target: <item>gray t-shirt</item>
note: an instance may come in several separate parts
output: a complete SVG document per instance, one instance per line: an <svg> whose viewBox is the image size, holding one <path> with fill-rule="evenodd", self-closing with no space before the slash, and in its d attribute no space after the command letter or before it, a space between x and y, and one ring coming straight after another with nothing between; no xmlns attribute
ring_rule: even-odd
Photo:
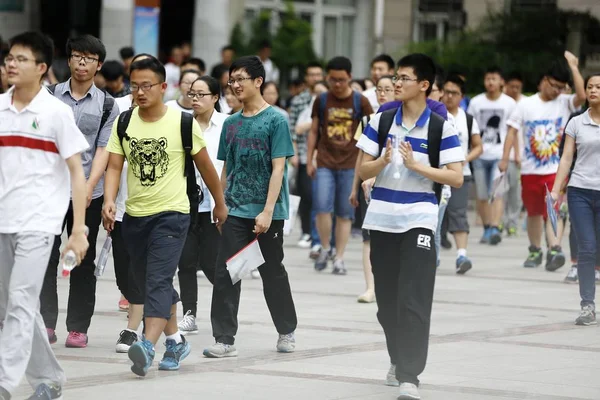
<svg viewBox="0 0 600 400"><path fill-rule="evenodd" d="M103 111L104 101L106 94L93 85L85 96L81 100L76 100L71 96L70 82L70 78L67 82L57 84L54 91L54 95L64 103L70 106L73 111L75 121L78 127L84 135L89 145L89 149L81 154L82 162L86 180L89 179L95 154L98 147L106 147L111 134L111 131L115 120L119 114L118 105L115 103L109 117L103 127L101 131L99 131ZM102 196L104 191L104 177L102 177L94 189L91 199L96 199Z"/></svg>
<svg viewBox="0 0 600 400"><path fill-rule="evenodd" d="M600 191L600 125L593 121L590 116L589 110L571 119L564 132L575 140L577 153L577 159L568 186L580 188Z"/></svg>

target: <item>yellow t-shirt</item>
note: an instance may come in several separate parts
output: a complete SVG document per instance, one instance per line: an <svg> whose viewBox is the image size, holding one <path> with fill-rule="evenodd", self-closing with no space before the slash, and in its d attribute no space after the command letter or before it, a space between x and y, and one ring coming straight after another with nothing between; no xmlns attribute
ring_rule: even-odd
<svg viewBox="0 0 600 400"><path fill-rule="evenodd" d="M118 118L114 124L107 148L109 152L126 156L129 166L127 173L128 197L126 201L126 214L135 217L143 217L169 211L189 214L189 201L187 195L187 182L184 173L184 163L185 157L181 137L181 111L169 108L164 116L156 122L144 122L139 116L137 107L133 113L127 129L128 140L124 138L121 146L117 132ZM193 144L192 155L197 154L205 145L201 129L194 119L193 124Z"/></svg>

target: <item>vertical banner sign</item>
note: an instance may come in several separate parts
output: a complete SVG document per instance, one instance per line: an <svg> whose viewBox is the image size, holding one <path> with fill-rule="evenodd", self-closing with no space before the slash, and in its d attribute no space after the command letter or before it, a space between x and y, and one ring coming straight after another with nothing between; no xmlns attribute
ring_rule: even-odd
<svg viewBox="0 0 600 400"><path fill-rule="evenodd" d="M137 54L142 53L147 53L158 57L159 37L159 21L160 7L153 7L135 6L134 25L134 48Z"/></svg>

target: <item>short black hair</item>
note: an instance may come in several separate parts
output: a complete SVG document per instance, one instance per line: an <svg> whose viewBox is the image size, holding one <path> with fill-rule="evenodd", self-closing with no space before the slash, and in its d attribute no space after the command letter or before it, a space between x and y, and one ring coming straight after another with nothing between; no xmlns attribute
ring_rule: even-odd
<svg viewBox="0 0 600 400"><path fill-rule="evenodd" d="M435 84L441 92L442 90L443 92L443 87L446 78L444 69L440 65L436 63L435 65L436 71L435 80Z"/></svg>
<svg viewBox="0 0 600 400"><path fill-rule="evenodd" d="M321 70L323 69L323 65L318 61L310 61L306 66L304 72L305 76L308 72L308 69L313 68L320 68Z"/></svg>
<svg viewBox="0 0 600 400"><path fill-rule="evenodd" d="M127 46L129 47L124 47L119 50L120 56L122 60L133 58L135 54L135 51L133 47Z"/></svg>
<svg viewBox="0 0 600 400"><path fill-rule="evenodd" d="M326 72L330 72L332 70L340 70L345 71L349 74L353 73L352 72L352 64L350 59L342 56L338 56L333 58L327 63L326 68Z"/></svg>
<svg viewBox="0 0 600 400"><path fill-rule="evenodd" d="M137 54L133 57L132 62L134 62L139 58L144 57L158 60L156 57L150 54L146 53L140 53L138 54Z"/></svg>
<svg viewBox="0 0 600 400"><path fill-rule="evenodd" d="M108 81L116 81L121 77L125 76L124 66L119 62L115 60L109 60L104 63L100 71L101 75Z"/></svg>
<svg viewBox="0 0 600 400"><path fill-rule="evenodd" d="M272 45L270 41L266 39L260 42L259 49L263 49L267 48L271 49L272 47Z"/></svg>
<svg viewBox="0 0 600 400"><path fill-rule="evenodd" d="M427 55L419 53L414 53L403 57L398 61L397 66L399 68L412 68L414 73L416 76L418 81L429 81L429 87L426 92L426 96L429 96L432 90L436 75L436 67L434 61Z"/></svg>
<svg viewBox="0 0 600 400"><path fill-rule="evenodd" d="M363 79L353 79L352 81L351 79L351 84L353 83L357 83L362 89L362 91L365 91L366 89L365 80Z"/></svg>
<svg viewBox="0 0 600 400"><path fill-rule="evenodd" d="M150 70L158 76L160 84L161 83L165 82L166 78L166 74L165 69L162 63L154 57L133 62L130 68L130 77L135 70Z"/></svg>
<svg viewBox="0 0 600 400"><path fill-rule="evenodd" d="M497 74L502 78L504 77L503 72L501 68L499 66L495 65L496 66L491 66L485 69L484 77L488 74Z"/></svg>
<svg viewBox="0 0 600 400"><path fill-rule="evenodd" d="M446 77L446 82L444 83L452 83L458 86L462 95L465 91L465 81L457 74L451 74Z"/></svg>
<svg viewBox="0 0 600 400"><path fill-rule="evenodd" d="M179 85L182 82L184 77L188 74L193 74L197 76L197 77L201 77L202 76L201 72L198 71L193 69L185 69L187 70L183 70L180 74Z"/></svg>
<svg viewBox="0 0 600 400"><path fill-rule="evenodd" d="M522 74L518 71L513 71L509 73L508 73L505 78L506 82L513 81L511 80L516 80L522 83L524 82L524 80Z"/></svg>
<svg viewBox="0 0 600 400"><path fill-rule="evenodd" d="M393 58L387 54L381 54L377 56L371 61L371 68L375 63L380 62L384 62L388 65L388 69L389 69L393 70L395 65Z"/></svg>
<svg viewBox="0 0 600 400"><path fill-rule="evenodd" d="M229 68L229 75L233 74L234 71L241 70L245 70L249 75L253 79L262 78L264 84L266 74L264 66L262 62L258 56L243 56L234 61Z"/></svg>
<svg viewBox="0 0 600 400"><path fill-rule="evenodd" d="M97 38L89 34L85 34L77 37L68 39L66 45L66 53L67 57L70 57L73 51L95 55L97 55L99 59L99 62L103 63L106 58L106 49L103 43Z"/></svg>
<svg viewBox="0 0 600 400"><path fill-rule="evenodd" d="M206 66L205 62L202 59L198 58L192 57L183 61L182 65L187 64L192 64L198 67L200 71L206 71Z"/></svg>
<svg viewBox="0 0 600 400"><path fill-rule="evenodd" d="M222 47L221 52L224 52L230 50L228 51L232 51L235 52L235 48L231 45L227 45Z"/></svg>
<svg viewBox="0 0 600 400"><path fill-rule="evenodd" d="M17 45L29 48L32 52L36 60L36 63L46 63L48 71L53 63L54 49L54 44L51 38L39 32L30 31L17 35L10 39L9 44L9 49Z"/></svg>
<svg viewBox="0 0 600 400"><path fill-rule="evenodd" d="M392 75L383 75L377 80L376 85L378 85L380 81L385 80L383 79L388 79L392 81L392 84L394 80L394 76Z"/></svg>
<svg viewBox="0 0 600 400"><path fill-rule="evenodd" d="M563 83L569 83L571 76L568 68L564 62L558 61L554 61L550 67L547 71L544 76L552 78L557 81Z"/></svg>

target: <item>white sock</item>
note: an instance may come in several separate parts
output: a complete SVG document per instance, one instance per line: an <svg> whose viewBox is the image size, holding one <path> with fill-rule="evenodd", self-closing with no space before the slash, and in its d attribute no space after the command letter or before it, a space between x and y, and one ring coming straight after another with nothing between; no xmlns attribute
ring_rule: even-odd
<svg viewBox="0 0 600 400"><path fill-rule="evenodd" d="M465 257L467 256L467 250L465 249L458 249L457 252L457 258L462 257L460 256Z"/></svg>
<svg viewBox="0 0 600 400"><path fill-rule="evenodd" d="M178 344L182 342L182 339L181 334L178 330L176 333L172 335L169 335L165 338L173 340Z"/></svg>

